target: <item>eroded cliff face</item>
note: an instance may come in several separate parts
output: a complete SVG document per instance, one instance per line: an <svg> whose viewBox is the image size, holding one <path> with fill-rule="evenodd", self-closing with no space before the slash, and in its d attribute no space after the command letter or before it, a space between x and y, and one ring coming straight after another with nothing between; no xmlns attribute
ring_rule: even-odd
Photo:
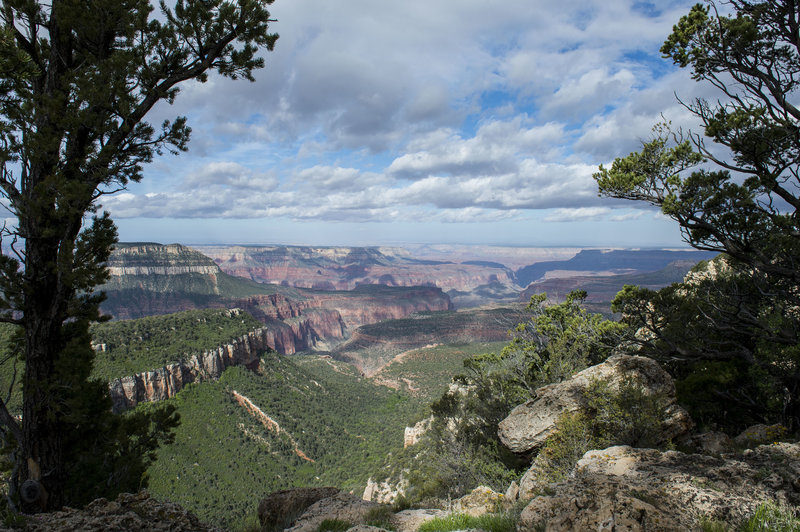
<svg viewBox="0 0 800 532"><path fill-rule="evenodd" d="M103 289L112 290L139 287L144 283L142 277L148 277L154 287L163 288L173 285L178 286L194 284L195 291L219 294L218 279L219 269L213 261L201 253L179 244L133 243L135 244L117 244L109 259L108 268L111 277Z"/></svg>
<svg viewBox="0 0 800 532"><path fill-rule="evenodd" d="M282 294L254 296L221 302L242 308L264 324L271 334L270 347L282 354L293 354L299 351L314 348L321 341L338 341L346 336L346 326L339 312L334 308L322 308L321 303L308 298L300 299L291 299Z"/></svg>
<svg viewBox="0 0 800 532"><path fill-rule="evenodd" d="M330 290L351 290L362 284L379 284L389 286L434 286L447 290L468 291L480 286L495 282L512 285L514 274L507 268L486 263L419 260L411 256L407 250L399 248L322 247L276 246L253 247L232 246L208 246L199 248L228 274L265 283L281 283L300 288Z"/></svg>
<svg viewBox="0 0 800 532"><path fill-rule="evenodd" d="M109 384L114 412L120 412L133 407L140 403L164 400L173 396L189 383L218 378L227 367L241 365L253 370L258 366L260 353L269 348L275 339L270 329L262 328L251 332L215 349L192 355L189 359L173 363L160 368L112 380Z"/></svg>
<svg viewBox="0 0 800 532"><path fill-rule="evenodd" d="M129 319L199 308L242 308L266 325L269 346L283 355L317 347L329 348L338 343L359 326L384 320L401 318L420 311L446 310L452 307L449 297L436 287L422 287L359 286L354 291L326 292L299 290L294 288L263 284L231 276L223 272L210 258L195 250L178 244L166 245L145 243L118 245L108 262L111 278L101 289L107 292L108 299L103 305L103 311L111 314L117 319ZM382 254L378 251L367 253L366 257L328 249L329 260L373 260Z"/></svg>
<svg viewBox="0 0 800 532"><path fill-rule="evenodd" d="M336 309L347 329L351 332L361 326L387 320L403 318L418 312L452 310L452 304L449 297L440 288L420 286L397 288L377 286L361 286L350 292L307 292L312 304L323 308Z"/></svg>

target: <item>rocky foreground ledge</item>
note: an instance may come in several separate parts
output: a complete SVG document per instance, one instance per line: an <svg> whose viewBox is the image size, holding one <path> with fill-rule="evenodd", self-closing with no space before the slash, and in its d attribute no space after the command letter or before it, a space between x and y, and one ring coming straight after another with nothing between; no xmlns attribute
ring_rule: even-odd
<svg viewBox="0 0 800 532"><path fill-rule="evenodd" d="M61 511L36 515L28 517L22 530L33 532L65 532L70 531L93 532L119 531L132 532L222 532L222 530L203 523L193 514L177 504L153 500L146 491L135 494L121 494L113 501L99 498L80 510L67 508ZM19 532L20 529L0 529L0 532Z"/></svg>
<svg viewBox="0 0 800 532"><path fill-rule="evenodd" d="M550 485L547 492L553 494L536 496L523 510L517 530L536 530L544 524L547 531L592 530L669 531L682 530L699 530L702 521L723 523L731 530L754 513L761 503L767 502L794 507L800 506L800 443L776 443L747 450L740 456L716 457L706 455L619 446L586 452L567 481Z"/></svg>
<svg viewBox="0 0 800 532"><path fill-rule="evenodd" d="M796 508L800 505L800 443L779 443L758 446L736 454L716 456L618 446L586 452L567 481L552 484L541 494L526 502L518 523L518 532L545 530L552 532L580 530L650 531L702 530L701 522L714 522L733 530L764 501ZM138 494L122 494L114 501L98 499L81 510L70 509L29 517L24 531L136 531L215 532L221 530L201 522L196 516L174 503L155 501L145 491ZM324 519L338 519L352 524L351 532L379 531L384 529L365 525L376 508L390 506L364 500L335 488L297 488L275 493L265 498L258 507L261 525L299 532L314 532ZM423 522L455 512L477 515L500 511L519 503L513 490L501 495L487 488L478 488L470 494L450 503L449 507L406 510L389 515L392 527L399 532L415 532Z"/></svg>

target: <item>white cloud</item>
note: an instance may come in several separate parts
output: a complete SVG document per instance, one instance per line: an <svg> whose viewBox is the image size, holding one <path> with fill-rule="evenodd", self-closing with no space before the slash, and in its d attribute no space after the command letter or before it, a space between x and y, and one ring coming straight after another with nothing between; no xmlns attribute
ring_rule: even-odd
<svg viewBox="0 0 800 532"><path fill-rule="evenodd" d="M511 0L491 5L479 0L408 1L397 5L358 0L343 3L294 0L270 7L280 38L255 83L233 82L212 75L207 83L187 83L174 106L159 105L152 122L186 113L194 132L189 153L177 158L159 158L146 170L145 183L105 200L115 217L167 217L248 219L284 217L293 220L475 222L512 221L528 210L543 210L550 222L601 218L621 223L637 219L642 213L598 197L592 174L599 165L638 148L662 113L680 125L691 119L674 98L673 90L690 98L696 86L685 72L676 72L657 50L677 19L690 8L692 1L665 1L650 7L660 14L647 13L637 1L566 0L554 2ZM163 177L151 180L148 171Z"/></svg>
<svg viewBox="0 0 800 532"><path fill-rule="evenodd" d="M547 159L555 157L554 152L559 152L558 144L564 139L563 125L551 122L539 126L527 127L525 117L517 117L507 121L490 121L480 126L474 137L465 139L451 129L439 130L414 140L405 154L395 159L387 169L388 173L399 177L416 178L439 174L463 176L495 175L518 171L522 158L540 155Z"/></svg>
<svg viewBox="0 0 800 532"><path fill-rule="evenodd" d="M612 210L606 207L585 207L581 208L564 208L556 209L550 214L543 219L548 222L569 222L578 221L597 220L605 218Z"/></svg>
<svg viewBox="0 0 800 532"><path fill-rule="evenodd" d="M238 189L244 191L256 190L263 191L269 191L275 189L280 182L273 173L257 173L236 162L212 162L184 178L182 188L193 191L197 190L197 187L227 188Z"/></svg>

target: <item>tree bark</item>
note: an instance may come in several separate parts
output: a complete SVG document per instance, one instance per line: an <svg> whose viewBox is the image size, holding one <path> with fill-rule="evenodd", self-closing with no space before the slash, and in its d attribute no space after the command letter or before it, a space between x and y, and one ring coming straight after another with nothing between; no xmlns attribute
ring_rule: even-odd
<svg viewBox="0 0 800 532"><path fill-rule="evenodd" d="M66 479L63 452L63 434L62 421L66 406L64 402L66 387L57 374L57 363L63 344L60 334L65 315L65 302L59 296L58 237L41 237L44 231L53 231L53 214L44 219L28 218L22 221L26 236L26 262L25 279L28 289L25 295L24 312L26 324L25 341L26 370L23 383L24 394L22 427L23 439L21 447L24 453L21 460L20 481L38 481L43 489L40 496L35 502L23 503L23 511L40 511L60 508L63 504L62 498Z"/></svg>

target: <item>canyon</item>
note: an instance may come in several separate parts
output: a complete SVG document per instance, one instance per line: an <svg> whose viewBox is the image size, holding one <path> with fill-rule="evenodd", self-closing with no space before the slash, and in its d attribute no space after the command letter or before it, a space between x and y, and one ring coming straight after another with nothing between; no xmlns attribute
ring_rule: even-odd
<svg viewBox="0 0 800 532"><path fill-rule="evenodd" d="M268 348L275 340L270 330L263 328L248 333L222 346L193 355L187 359L168 364L163 367L112 380L109 385L114 412L120 412L135 407L138 403L159 401L171 398L189 383L218 379L224 370L231 366L240 365L252 370L257 369L259 362L259 354Z"/></svg>
<svg viewBox="0 0 800 532"><path fill-rule="evenodd" d="M507 307L470 309L445 312L420 312L401 319L388 320L362 326L355 330L346 341L337 345L330 353L333 358L352 364L367 376L373 376L389 363L411 350L432 347L441 344L465 344L485 342L502 342L510 339L509 331L528 317L521 305Z"/></svg>
<svg viewBox="0 0 800 532"><path fill-rule="evenodd" d="M292 287L328 290L351 290L362 284L378 284L390 286L435 286L445 290L470 291L480 286L495 283L511 286L515 283L513 271L500 263L477 260L467 260L460 262L416 258L403 248L381 247L312 247L290 246L200 246L199 250L212 259L225 273L264 283L284 284Z"/></svg>
<svg viewBox="0 0 800 532"><path fill-rule="evenodd" d="M359 326L383 320L401 318L416 312L450 310L452 306L450 299L440 288L427 286L401 287L359 285L350 291L327 291L306 290L257 282L232 276L224 272L208 257L197 251L179 244L132 243L118 244L108 263L110 278L101 288L108 297L101 307L102 311L119 319L128 319L200 308L239 308L249 313L264 324L268 340L266 346L282 354L290 354L316 347L330 347L345 338Z"/></svg>

